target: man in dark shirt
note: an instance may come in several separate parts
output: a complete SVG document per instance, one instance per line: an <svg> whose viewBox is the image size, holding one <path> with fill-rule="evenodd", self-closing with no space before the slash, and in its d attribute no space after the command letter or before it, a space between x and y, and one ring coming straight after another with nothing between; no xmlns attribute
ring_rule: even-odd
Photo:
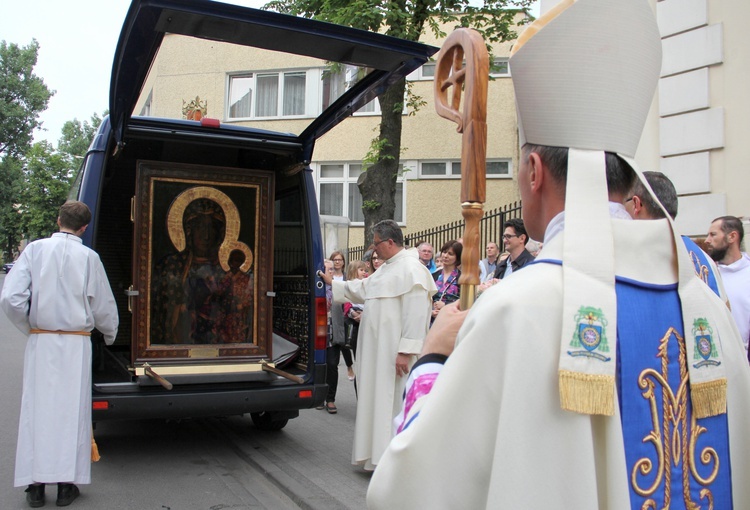
<svg viewBox="0 0 750 510"><path fill-rule="evenodd" d="M506 221L504 230L503 239L506 251L510 254L507 258L498 263L494 276L495 279L501 279L520 269L535 259L525 247L529 239L528 235L524 226L523 220L517 218Z"/></svg>

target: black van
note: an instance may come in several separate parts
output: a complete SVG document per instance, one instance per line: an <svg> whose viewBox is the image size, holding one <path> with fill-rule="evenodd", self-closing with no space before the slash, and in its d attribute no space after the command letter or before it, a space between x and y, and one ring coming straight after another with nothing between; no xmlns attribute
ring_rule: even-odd
<svg viewBox="0 0 750 510"><path fill-rule="evenodd" d="M326 303L323 285L314 273L322 267L323 250L315 190L310 165L315 140L385 90L389 84L421 66L438 48L316 21L204 0L134 0L127 14L114 59L110 96L110 115L102 122L73 186L71 197L87 202L94 215L83 241L100 254L116 296L121 324L114 344L108 347L94 334L93 387L93 420L159 417L170 418L250 413L256 427L279 430L301 410L322 403L325 393ZM216 58L203 52L222 47L239 53L249 47L317 58L331 70L342 69L326 63L341 62L359 81L347 81L342 93L321 104L319 117L299 116L293 122L309 124L297 134L250 128L227 122L228 105L214 119L198 98L175 118L159 117L158 102L166 89L153 89L155 72L173 78L165 69L212 65ZM160 63L154 59L177 37L196 41L194 58L181 58L178 52ZM198 79L185 71L184 79ZM242 65L252 70L253 61Z"/></svg>

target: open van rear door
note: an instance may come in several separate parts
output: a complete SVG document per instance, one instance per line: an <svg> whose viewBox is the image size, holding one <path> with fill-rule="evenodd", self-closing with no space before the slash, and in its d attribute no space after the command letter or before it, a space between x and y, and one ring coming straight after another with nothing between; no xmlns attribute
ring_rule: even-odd
<svg viewBox="0 0 750 510"><path fill-rule="evenodd" d="M112 73L110 96L110 110L116 142L120 142L165 34L175 34L318 58L326 61L351 65L369 71L366 76L344 93L307 127L299 136L311 148L314 141L386 89L389 85L420 67L438 48L386 36L313 20L204 0L134 0L128 12L117 47Z"/></svg>

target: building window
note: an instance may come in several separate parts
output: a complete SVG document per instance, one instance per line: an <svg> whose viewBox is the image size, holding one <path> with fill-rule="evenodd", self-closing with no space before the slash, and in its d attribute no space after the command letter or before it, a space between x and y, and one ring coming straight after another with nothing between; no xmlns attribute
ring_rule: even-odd
<svg viewBox="0 0 750 510"><path fill-rule="evenodd" d="M373 115L377 114L378 116L381 112L379 100L376 98L359 108L354 114L357 115Z"/></svg>
<svg viewBox="0 0 750 510"><path fill-rule="evenodd" d="M229 119L298 116L306 115L306 97L307 71L292 71L294 72L250 73L242 75L230 76L229 91L229 110L228 115Z"/></svg>
<svg viewBox="0 0 750 510"><path fill-rule="evenodd" d="M340 96L368 74L370 70L366 68L362 68L350 65L338 65L332 68L325 69L322 74L322 110L324 110L336 101Z"/></svg>
<svg viewBox="0 0 750 510"><path fill-rule="evenodd" d="M492 63L490 67L490 76L495 77L505 77L510 75L508 60L507 58L495 58Z"/></svg>
<svg viewBox="0 0 750 510"><path fill-rule="evenodd" d="M436 61L430 61L423 64L420 68L409 75L409 79L414 80L430 80L434 79L436 68ZM506 77L510 75L509 67L507 58L498 57L493 59L490 68L490 76L495 77Z"/></svg>
<svg viewBox="0 0 750 510"><path fill-rule="evenodd" d="M452 161L421 161L418 166L419 170L419 177L427 179L440 178L461 178L461 162L457 160ZM486 174L487 178L506 178L511 177L511 159L495 160L486 161Z"/></svg>
<svg viewBox="0 0 750 510"><path fill-rule="evenodd" d="M323 163L318 165L318 197L320 215L347 216L354 225L364 224L364 214L362 210L363 200L356 181L362 173L362 165L358 163ZM396 206L394 215L397 222L403 223L404 213L404 183L400 171L396 186L396 194L395 198Z"/></svg>
<svg viewBox="0 0 750 510"><path fill-rule="evenodd" d="M436 67L436 61L432 60L422 65L420 68L412 72L408 77L408 79L413 80L431 80L434 78Z"/></svg>

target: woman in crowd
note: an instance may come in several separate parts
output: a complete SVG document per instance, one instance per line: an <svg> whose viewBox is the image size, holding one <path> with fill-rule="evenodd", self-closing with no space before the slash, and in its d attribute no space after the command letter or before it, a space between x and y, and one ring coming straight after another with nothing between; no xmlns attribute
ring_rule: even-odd
<svg viewBox="0 0 750 510"><path fill-rule="evenodd" d="M370 245L365 253L362 260L366 263L368 274L371 274L381 266L383 262L380 258L375 249L375 245Z"/></svg>
<svg viewBox="0 0 750 510"><path fill-rule="evenodd" d="M347 336L347 343L351 349L352 353L356 359L356 343L361 316L364 309L364 304L357 304L348 302L343 305L343 309L345 318L345 333ZM362 261L353 261L348 264L346 276L347 280L360 279L365 279L368 275L366 264ZM349 366L348 373L349 380L354 380L355 376L353 370Z"/></svg>
<svg viewBox="0 0 750 510"><path fill-rule="evenodd" d="M330 308L330 314L331 334L327 349L327 361L326 382L328 386L328 391L325 406L326 411L331 414L337 414L335 402L339 376L338 367L342 354L350 376L353 377L353 363L351 350L345 347L345 332L343 306L339 304L333 303ZM333 279L344 280L344 254L340 251L334 251L329 258L333 265L332 272Z"/></svg>
<svg viewBox="0 0 750 510"><path fill-rule="evenodd" d="M461 273L459 268L461 261L461 255L463 246L459 241L452 240L447 242L441 247L440 254L441 268L433 273L438 291L433 297L433 302L432 321L436 317L438 313L445 305L453 302L459 299L460 295L460 288L458 282Z"/></svg>

